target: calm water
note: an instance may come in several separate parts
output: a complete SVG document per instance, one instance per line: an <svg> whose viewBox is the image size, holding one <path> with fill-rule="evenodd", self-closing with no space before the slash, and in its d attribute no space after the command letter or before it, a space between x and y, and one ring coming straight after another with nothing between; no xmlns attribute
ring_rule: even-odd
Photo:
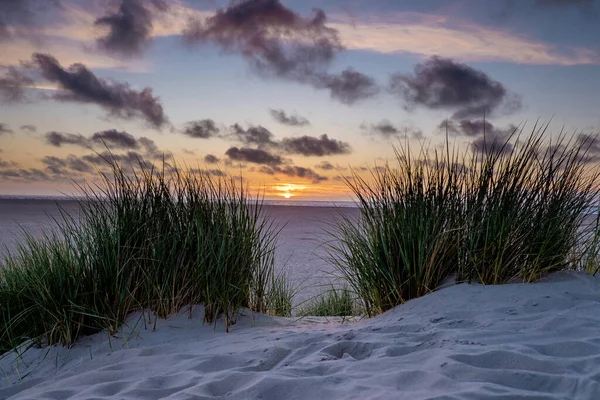
<svg viewBox="0 0 600 400"><path fill-rule="evenodd" d="M321 243L335 239L324 232L331 227L334 219L341 214L355 218L358 214L358 209L349 207L350 203L332 203L310 202L296 203L292 206L280 204L284 202L272 202L264 207L265 212L272 217L276 225L283 226L280 233L276 253L276 263L279 268L285 268L289 273L293 283L300 284L302 288L296 297L295 301L296 305L322 291L322 285L332 281L331 274L335 273L334 267L324 260L326 253ZM0 258L7 249L14 250L17 243L22 240L24 230L37 237L56 226L53 218L60 218L60 207L73 215L77 214L79 208L77 202L65 200L0 198Z"/></svg>

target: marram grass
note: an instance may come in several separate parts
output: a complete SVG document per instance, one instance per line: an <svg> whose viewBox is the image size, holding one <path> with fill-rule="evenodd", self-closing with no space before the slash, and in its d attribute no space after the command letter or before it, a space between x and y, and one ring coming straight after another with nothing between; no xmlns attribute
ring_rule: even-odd
<svg viewBox="0 0 600 400"><path fill-rule="evenodd" d="M12 349L25 342L35 345L61 344L70 346L79 336L105 330L114 333L132 311L149 308L162 318L177 312L188 304L205 303L205 321L210 324L223 315L227 329L234 323L239 309L245 307L264 313L287 313L292 299L286 299L285 282L274 271L274 251L278 232L263 211L260 199L252 200L241 185L232 179L183 172L164 163L160 170L141 162L134 168L123 168L110 159L110 173L102 174L102 183L92 187L82 187L83 199L79 200L80 210L78 216L65 214L58 221L58 230L39 239L30 238L0 264L0 353Z"/></svg>
<svg viewBox="0 0 600 400"><path fill-rule="evenodd" d="M301 308L298 313L299 316L336 317L358 316L362 314L358 307L356 296L351 291L348 287L337 288L333 286L324 293L312 299L308 300L306 305Z"/></svg>
<svg viewBox="0 0 600 400"><path fill-rule="evenodd" d="M373 170L372 180L366 180L355 174L347 183L357 197L360 214L358 222L341 216L333 233L340 241L329 246L330 258L352 289L360 298L368 315L381 313L410 299L424 295L434 290L452 274L458 282L475 280L484 284L498 284L515 281L532 282L549 273L567 269L584 269L594 273L598 272L600 227L599 220L587 224L591 211L597 212L600 197L598 164L589 152L595 138L583 135L561 136L553 142L546 139L546 127L535 129L529 137L522 139L517 131L504 141L491 143L487 148L458 151L446 140L445 148L431 152L422 148L416 157L406 145L396 149L396 164Z"/></svg>

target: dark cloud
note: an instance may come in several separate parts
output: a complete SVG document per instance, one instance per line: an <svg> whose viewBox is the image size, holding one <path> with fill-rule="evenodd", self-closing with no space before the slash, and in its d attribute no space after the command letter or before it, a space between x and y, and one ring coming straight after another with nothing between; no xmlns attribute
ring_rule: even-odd
<svg viewBox="0 0 600 400"><path fill-rule="evenodd" d="M482 120L462 120L458 122L450 120L442 121L438 126L439 133L445 133L446 131L453 136L463 136L474 137L486 135L493 135L501 137L507 137L513 134L518 128L518 127L512 124L502 130L494 126L491 122Z"/></svg>
<svg viewBox="0 0 600 400"><path fill-rule="evenodd" d="M0 178L11 180L24 182L29 183L29 182L48 181L55 180L49 175L45 172L37 168L26 169L20 168L21 169L16 169L0 170Z"/></svg>
<svg viewBox="0 0 600 400"><path fill-rule="evenodd" d="M260 147L275 147L279 144L275 140L273 134L267 129L262 126L253 126L247 129L244 129L237 123L230 127L231 136L242 143L249 145L256 145Z"/></svg>
<svg viewBox="0 0 600 400"><path fill-rule="evenodd" d="M83 159L74 155L70 155L64 158L52 156L47 156L42 159L42 163L46 165L45 170L46 172L56 176L60 175L65 177L69 177L78 173L87 173L94 172L95 168Z"/></svg>
<svg viewBox="0 0 600 400"><path fill-rule="evenodd" d="M153 21L153 11L163 12L167 11L168 7L167 3L161 0L121 0L119 7L111 12L100 18L95 21L95 25L109 28L107 34L97 39L98 46L107 53L124 57L129 57L136 56L144 52L148 46L150 41Z"/></svg>
<svg viewBox="0 0 600 400"><path fill-rule="evenodd" d="M330 74L326 72L328 66L338 53L344 50L337 31L326 25L326 15L322 9L313 9L313 17L304 18L286 7L278 0L243 0L230 3L229 7L217 10L216 14L203 21L192 18L184 31L184 37L188 43L214 44L225 51L243 55L254 69L263 76L278 77L313 86L318 89L326 89L330 91L331 97L347 104L351 104L376 94L375 85L372 79L358 72L348 69L339 74Z"/></svg>
<svg viewBox="0 0 600 400"><path fill-rule="evenodd" d="M351 148L349 144L335 139L329 139L327 135L325 133L319 137L304 136L295 138L284 138L281 143L283 149L290 154L300 154L306 156L322 156L331 155L348 154L351 152Z"/></svg>
<svg viewBox="0 0 600 400"><path fill-rule="evenodd" d="M27 124L25 125L20 126L20 129L24 131L32 132L32 133L37 131L37 127L35 125Z"/></svg>
<svg viewBox="0 0 600 400"><path fill-rule="evenodd" d="M418 128L412 125L396 126L392 124L389 120L385 119L376 124L372 124L362 123L360 126L361 130L366 134L372 136L380 136L388 140L394 138L405 138L409 137L417 139L423 139L423 132Z"/></svg>
<svg viewBox="0 0 600 400"><path fill-rule="evenodd" d="M332 98L337 100L345 104L350 105L360 101L374 96L378 94L380 89L373 79L363 74L352 69L347 69L338 74L318 74L312 77L311 80L316 88L328 89Z"/></svg>
<svg viewBox="0 0 600 400"><path fill-rule="evenodd" d="M286 166L282 168L280 167L275 167L276 172L292 177L295 177L311 179L312 183L317 183L328 180L328 178L320 175L311 169L303 167L295 166Z"/></svg>
<svg viewBox="0 0 600 400"><path fill-rule="evenodd" d="M121 154L117 154L107 151L103 151L103 152L85 155L81 157L82 161L98 166L107 166L109 162L123 163L137 165L141 162L142 164L144 160L143 154L133 151L129 151L125 153Z"/></svg>
<svg viewBox="0 0 600 400"><path fill-rule="evenodd" d="M105 144L108 148L125 149L137 149L141 146L136 139L130 134L126 132L120 132L114 129L108 130L94 133L90 138L93 142ZM150 139L144 138L148 141Z"/></svg>
<svg viewBox="0 0 600 400"><path fill-rule="evenodd" d="M471 149L476 152L482 153L509 154L513 149L513 144L508 141L519 131L519 127L511 124L504 128L498 128L488 121L480 120L462 120L458 122L450 120L446 120L441 122L438 126L438 132L443 133L447 133L452 136L463 136L473 138L471 145Z"/></svg>
<svg viewBox="0 0 600 400"><path fill-rule="evenodd" d="M207 175L219 177L224 177L228 175L219 169L206 169L192 168L187 170L186 171L186 172L194 174L205 175Z"/></svg>
<svg viewBox="0 0 600 400"><path fill-rule="evenodd" d="M258 170L258 172L269 175L275 175L275 171L273 168L265 166L261 166Z"/></svg>
<svg viewBox="0 0 600 400"><path fill-rule="evenodd" d="M279 109L279 110L274 109L270 109L269 111L272 117L278 122L285 125L294 126L305 126L310 125L310 121L304 117L296 114L294 115L287 115L284 110Z"/></svg>
<svg viewBox="0 0 600 400"><path fill-rule="evenodd" d="M230 160L242 162L248 162L252 163L273 166L271 167L277 166L283 163L282 158L278 155L272 154L267 151L260 149L256 149L244 147L240 148L236 147L232 147L227 150L225 154L229 157Z"/></svg>
<svg viewBox="0 0 600 400"><path fill-rule="evenodd" d="M0 122L0 136L4 134L10 134L14 133L14 131L8 127L9 126L5 124Z"/></svg>
<svg viewBox="0 0 600 400"><path fill-rule="evenodd" d="M389 120L383 120L376 124L371 124L361 123L360 128L366 133L372 135L379 135L385 138L390 138L396 136L400 136L401 134L400 130L393 125Z"/></svg>
<svg viewBox="0 0 600 400"><path fill-rule="evenodd" d="M316 164L315 168L328 171L328 170L332 170L335 169L335 166L329 162L327 161L321 161L317 166Z"/></svg>
<svg viewBox="0 0 600 400"><path fill-rule="evenodd" d="M488 121L480 120L463 120L459 121L460 129L464 135L469 136L475 136L480 135L486 133L493 133L495 130L494 126Z"/></svg>
<svg viewBox="0 0 600 400"><path fill-rule="evenodd" d="M480 153L484 153L489 154L489 153L498 154L507 154L511 153L514 147L512 143L508 142L508 137L503 136L501 135L493 134L482 136L474 140L471 144L473 150Z"/></svg>
<svg viewBox="0 0 600 400"><path fill-rule="evenodd" d="M25 88L33 84L34 80L13 66L11 66L6 68L6 73L2 76L0 76L0 102L11 103L18 103L26 101L26 97L24 91Z"/></svg>
<svg viewBox="0 0 600 400"><path fill-rule="evenodd" d="M218 163L220 160L219 158L211 154L207 154L204 158L204 162L210 164Z"/></svg>
<svg viewBox="0 0 600 400"><path fill-rule="evenodd" d="M310 179L313 184L316 184L328 180L328 178L320 175L311 169L303 167L295 166L284 166L286 167L274 166L268 167L263 165L258 171L261 173L269 175L274 175L277 173L285 175L291 177L296 177L301 178Z"/></svg>
<svg viewBox="0 0 600 400"><path fill-rule="evenodd" d="M60 0L0 0L0 42L4 39L8 39L12 36L11 33L12 28L24 27L34 24L36 15L42 15L47 12L52 8L60 6Z"/></svg>
<svg viewBox="0 0 600 400"><path fill-rule="evenodd" d="M77 145L86 148L90 146L89 139L84 136L80 134L76 134L64 133L54 131L50 131L45 134L45 138L47 143L51 145L56 147L60 147L66 144L73 145Z"/></svg>
<svg viewBox="0 0 600 400"><path fill-rule="evenodd" d="M584 151L581 155L582 161L589 163L597 163L600 159L600 138L598 134L589 134L581 133L576 136L577 143Z"/></svg>
<svg viewBox="0 0 600 400"><path fill-rule="evenodd" d="M513 112L521 107L520 101L517 97L510 95L505 87L499 82L493 80L485 73L449 59L438 57L433 57L422 63L417 64L413 75L397 74L392 75L389 91L400 97L409 109L421 106L431 109L444 109L454 111L452 119L463 119L501 112L508 113Z"/></svg>
<svg viewBox="0 0 600 400"><path fill-rule="evenodd" d="M81 63L71 65L68 69L64 69L53 56L46 54L34 53L31 65L39 70L45 79L51 82L57 83L62 90L55 93L52 97L54 100L95 104L107 110L110 116L127 119L140 118L144 120L152 127L159 128L166 124L168 120L158 97L153 96L152 89L148 87L140 91L133 90L128 83L112 81L97 77Z"/></svg>
<svg viewBox="0 0 600 400"><path fill-rule="evenodd" d="M304 18L287 8L278 0L246 0L231 3L229 7L217 10L216 14L203 22L198 20L190 20L184 32L185 39L192 43L214 43L227 51L240 53L247 57L256 68L279 76L305 75L316 68L327 64L334 58L335 54L343 49L337 31L326 26L326 16L322 9L315 9L313 18Z"/></svg>
<svg viewBox="0 0 600 400"><path fill-rule="evenodd" d="M204 120L189 121L186 125L183 131L185 135L195 138L199 138L206 139L213 137L218 136L220 131L217 127L215 123L212 119L202 119Z"/></svg>
<svg viewBox="0 0 600 400"><path fill-rule="evenodd" d="M136 138L127 132L112 129L94 133L89 137L79 134L62 133L53 131L45 133L45 138L47 143L58 148L64 145L73 145L86 148L97 147L102 147L110 149L111 151L118 150L143 150L143 157L154 159L160 159L164 153L160 151L153 140L145 137Z"/></svg>

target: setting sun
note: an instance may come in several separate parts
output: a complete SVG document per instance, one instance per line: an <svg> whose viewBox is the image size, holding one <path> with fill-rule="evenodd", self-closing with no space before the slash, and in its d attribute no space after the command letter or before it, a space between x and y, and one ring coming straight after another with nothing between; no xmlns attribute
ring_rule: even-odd
<svg viewBox="0 0 600 400"><path fill-rule="evenodd" d="M282 185L274 186L273 189L277 194L277 195L285 198L286 199L290 199L297 194L293 192L301 192L307 189L309 187L305 185L289 184L284 184Z"/></svg>

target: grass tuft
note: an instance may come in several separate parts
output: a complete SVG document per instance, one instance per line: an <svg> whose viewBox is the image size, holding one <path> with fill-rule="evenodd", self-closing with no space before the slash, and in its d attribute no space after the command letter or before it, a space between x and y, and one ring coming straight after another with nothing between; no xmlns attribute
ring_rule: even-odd
<svg viewBox="0 0 600 400"><path fill-rule="evenodd" d="M233 179L217 178L202 174L182 171L163 162L162 168L156 168L141 161L133 168L124 169L112 160L107 160L112 172L102 175L102 183L91 187L80 187L83 197L79 202L79 216L64 214L57 220L58 230L39 239L28 236L26 241L0 265L0 353L12 349L29 340L36 346L60 343L70 347L78 337L106 329L114 334L130 312L149 308L162 318L177 313L187 304L205 303L204 321L214 324L219 316L224 316L227 331L236 320L238 310L243 307L265 313L286 312L279 289L285 286L284 278L274 274L274 251L277 232L270 219L262 211L262 201L250 199L243 187Z"/></svg>
<svg viewBox="0 0 600 400"><path fill-rule="evenodd" d="M415 157L408 145L396 149L396 165L377 168L372 173L372 179L367 181L356 174L346 182L357 198L360 211L359 222L341 216L333 233L341 241L328 247L330 258L350 286L359 296L369 316L381 313L410 299L424 295L436 289L449 275L456 275L458 281L478 281L485 284L499 284L513 281L532 282L551 272L578 268L597 273L600 249L600 223L586 224L590 217L590 210L597 210L600 198L598 167L589 156L589 150L595 139L580 135L568 138L562 134L555 143L545 140L547 126L535 130L523 142L517 129L505 140L480 149L472 148L459 152L446 141L444 150L421 148Z"/></svg>
<svg viewBox="0 0 600 400"><path fill-rule="evenodd" d="M324 294L314 299L309 301L309 303L298 312L299 316L335 317L357 316L361 314L361 312L357 307L356 298L348 288L346 287L339 289L332 287Z"/></svg>

